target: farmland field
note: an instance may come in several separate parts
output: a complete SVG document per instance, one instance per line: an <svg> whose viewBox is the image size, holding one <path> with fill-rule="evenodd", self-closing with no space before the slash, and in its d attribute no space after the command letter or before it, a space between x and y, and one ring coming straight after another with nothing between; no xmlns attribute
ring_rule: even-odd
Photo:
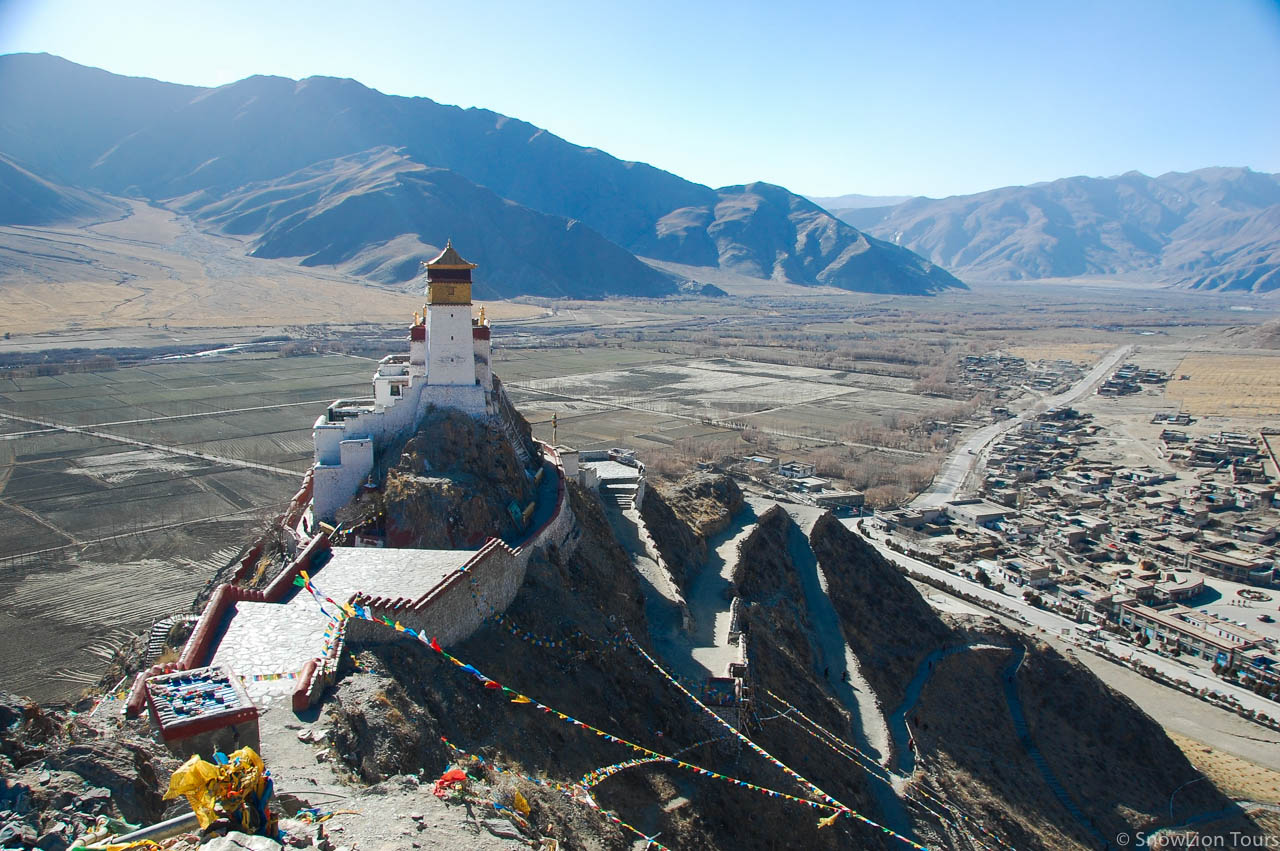
<svg viewBox="0 0 1280 851"><path fill-rule="evenodd" d="M291 358L238 356L215 360L183 360L97 373L0 379L0 642L0 673L6 688L41 699L66 699L96 681L104 661L121 640L165 615L186 609L214 572L235 556L257 528L291 496L312 459L311 424L332 398L368 394L371 361L334 355Z"/></svg>
<svg viewBox="0 0 1280 851"><path fill-rule="evenodd" d="M1193 353L1184 358L1176 367L1174 380L1169 381L1166 391L1166 397L1181 402L1184 411L1193 415L1275 419L1280 416L1280 354L1259 352L1230 354ZM1182 375L1190 376L1185 380L1177 380Z"/></svg>
<svg viewBox="0 0 1280 851"><path fill-rule="evenodd" d="M535 424L557 412L561 428L560 440L565 443L570 435L580 436L578 448L597 448L634 438L640 447L650 444L670 445L675 439L722 436L727 428L755 428L784 437L809 441L835 441L859 423L878 423L885 413L921 415L947 408L954 403L910 392L911 381L877 374L782 365L732 358L687 358L639 350L601 348L595 349L499 350L494 363L515 401Z"/></svg>
<svg viewBox="0 0 1280 851"><path fill-rule="evenodd" d="M357 352L401 351L406 316L422 297L368 289L341 325L305 325L336 320L327 288L350 285L335 274L290 317L253 316L254 327L233 326L231 313L252 314L243 299L265 299L261 291L240 287L227 303L192 307L225 265L247 264L281 288L316 274L239 257L221 238L204 238L174 228L173 247L115 246L121 272L151 259L196 281L177 298L169 283L136 278L145 295L109 318L121 326L106 332L90 325L115 309L104 300L95 312L30 316L42 333L25 333L14 315L14 337L0 342L12 368L0 385L0 684L42 700L66 699L97 680L114 647L167 613L180 612L294 492L312 457L311 423L334 397L367 397L374 360L337 354L282 357L268 353L181 358L98 372L76 372L95 351L116 348L127 358L284 338L296 352L313 343ZM1028 308L1023 290L985 290L980 304L963 292L923 300L794 289L785 299L769 290L735 299L486 305L496 324L493 366L539 438L556 441L585 450L622 445L637 449L656 475L680 475L695 461L745 454L812 461L839 486L882 491L884 501L902 500L928 482L951 437L982 422L981 404L946 386L949 369L966 353L1023 347L1038 357L1083 358L1122 343L1179 343L1240 321L1225 302L1205 312L1190 296L1127 295L1037 290L1041 306ZM1280 358L1216 354L1192 355L1174 370L1193 377L1169 382L1169 394L1186 393L1186 407L1215 405L1255 415L1280 411ZM39 374L42 358L59 359L70 366L60 374ZM0 247L33 234L0 232ZM102 225L120 237L133 224ZM133 288L120 287L109 296L132 298ZM35 300L48 294L38 286L23 293ZM52 234L77 252L71 235Z"/></svg>
<svg viewBox="0 0 1280 851"><path fill-rule="evenodd" d="M1044 360L1064 360L1083 365L1090 365L1096 362L1112 348L1108 343L1052 343L1012 346L1008 351L1010 355L1023 358L1029 362Z"/></svg>

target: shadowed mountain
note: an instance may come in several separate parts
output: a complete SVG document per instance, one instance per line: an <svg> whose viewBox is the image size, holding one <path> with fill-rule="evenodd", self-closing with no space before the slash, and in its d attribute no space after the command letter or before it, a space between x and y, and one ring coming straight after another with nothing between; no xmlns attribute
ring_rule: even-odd
<svg viewBox="0 0 1280 851"><path fill-rule="evenodd" d="M425 99L385 95L351 80L317 77L300 80L257 76L214 89L197 89L106 75L48 56L0 56L0 79L37 80L44 97L38 100L0 90L0 150L18 150L37 167L74 177L77 183L162 200L209 190L228 197L249 183L274 180L321 163L383 146L399 148L412 162L449 170L531 210L580 221L629 252L662 260L741 269L805 284L827 283L847 289L920 293L961 285L950 275L905 252L876 243L809 202L781 188L757 184L718 191L641 163L622 161L596 149L577 146L532 125L483 109L462 109ZM118 97L128 102L127 118L114 118L73 149L53 145L42 155L44 142L72 131L81 102L77 78L100 88L104 102ZM326 246L297 247L298 257L319 254ZM705 221L700 234L691 221Z"/></svg>
<svg viewBox="0 0 1280 851"><path fill-rule="evenodd" d="M280 178L242 186L225 195L208 190L173 200L176 207L231 234L254 236L252 255L269 258L296 257L303 266L330 265L386 283L402 283L418 276L420 262L438 254L439 247L429 241L447 235L468 247L469 257L485 270L475 288L479 298L507 298L522 294L595 298L611 295L658 296L677 292L673 281L578 221L540 213L510 202L448 170L422 166L393 149L383 147L337 159L324 161Z"/></svg>
<svg viewBox="0 0 1280 851"><path fill-rule="evenodd" d="M6 156L0 153L0 225L40 225L89 220L101 220L119 218L126 212L124 207L94 193L53 183L23 168Z"/></svg>
<svg viewBox="0 0 1280 851"><path fill-rule="evenodd" d="M846 222L914 251L955 272L974 279L1012 280L1093 275L1128 275L1190 288L1269 292L1280 288L1280 176L1238 168L1207 168L1188 173L1171 173L1153 178L1134 172L1108 179L1077 177L1023 187L1008 187L972 195L938 199L916 198L896 206L843 211Z"/></svg>
<svg viewBox="0 0 1280 851"><path fill-rule="evenodd" d="M963 285L944 270L895 245L871 238L838 220L812 202L781 187L759 182L744 186L726 187L716 191L714 202L677 209L658 220L652 237L634 247L644 256L698 266L719 266L752 277L823 284L850 290L873 292L925 293Z"/></svg>
<svg viewBox="0 0 1280 851"><path fill-rule="evenodd" d="M49 54L16 54L0 56L0 151L11 156L29 168L60 182L111 188L86 178L95 163L126 137L207 90L201 88L162 82L145 78L126 77L79 65Z"/></svg>

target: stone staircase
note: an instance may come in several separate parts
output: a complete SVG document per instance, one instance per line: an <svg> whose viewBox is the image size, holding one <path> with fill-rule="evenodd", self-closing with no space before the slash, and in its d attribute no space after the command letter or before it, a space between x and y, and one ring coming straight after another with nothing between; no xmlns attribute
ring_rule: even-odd
<svg viewBox="0 0 1280 851"><path fill-rule="evenodd" d="M601 500L607 505L614 505L623 510L627 510L633 508L635 504L635 497L638 490L638 481L619 481L615 480L601 486L600 491Z"/></svg>
<svg viewBox="0 0 1280 851"><path fill-rule="evenodd" d="M154 623L150 630L144 657L146 667L152 665L165 649L168 636L174 627L180 624L189 623L198 619L198 615L184 614L168 616Z"/></svg>
<svg viewBox="0 0 1280 851"><path fill-rule="evenodd" d="M494 417L500 429L511 445L517 456L526 470L531 466L532 460L525 441L514 426L508 411L515 410L504 388L499 388L497 411Z"/></svg>
<svg viewBox="0 0 1280 851"><path fill-rule="evenodd" d="M531 457L524 442L517 431L506 416L499 414L495 417L500 430L512 447L523 466L527 469L531 466Z"/></svg>

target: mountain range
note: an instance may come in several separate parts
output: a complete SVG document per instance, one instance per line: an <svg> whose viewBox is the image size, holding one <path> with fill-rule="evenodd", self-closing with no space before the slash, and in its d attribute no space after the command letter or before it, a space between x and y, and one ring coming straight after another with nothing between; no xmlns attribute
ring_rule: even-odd
<svg viewBox="0 0 1280 851"><path fill-rule="evenodd" d="M67 189L141 198L181 210L208 226L248 238L252 254L339 268L386 283L405 282L451 235L483 268L491 296L527 294L580 297L673 294L681 280L637 258L724 269L754 277L862 291L926 294L965 285L944 270L902 247L867 236L800 195L766 183L712 189L650 166L574 145L538 127L488 110L447 106L425 98L390 97L351 80L317 77L302 80L257 76L212 89L114 75L45 54L0 55L0 151L23 170Z"/></svg>
<svg viewBox="0 0 1280 851"><path fill-rule="evenodd" d="M1023 280L1086 276L1120 276L1195 289L1265 292L1280 291L1280 175L1255 172L1245 168L1208 168L1186 173L1169 173L1153 178L1133 171L1113 178L1076 177L941 199L914 198L895 205L855 208L828 207L846 222L918 253L969 280Z"/></svg>

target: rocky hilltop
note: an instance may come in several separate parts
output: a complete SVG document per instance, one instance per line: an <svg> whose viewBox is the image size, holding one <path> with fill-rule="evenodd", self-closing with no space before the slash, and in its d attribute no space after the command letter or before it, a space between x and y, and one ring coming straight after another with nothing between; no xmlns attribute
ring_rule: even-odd
<svg viewBox="0 0 1280 851"><path fill-rule="evenodd" d="M736 482L728 475L706 472L695 472L673 483L653 485L641 505L640 511L660 553L666 562L678 587L687 590L689 576L704 564L708 556L707 540L727 528L732 517L743 508L743 496Z"/></svg>
<svg viewBox="0 0 1280 851"><path fill-rule="evenodd" d="M252 236L254 253L340 268L382 282L406 281L443 235L485 233L487 280L504 282L494 292L580 297L674 294L682 281L640 263L637 257L730 270L755 277L863 291L925 294L963 285L946 271L899 247L873 239L796 194L765 183L715 190L642 163L621 161L597 149L577 146L533 125L483 109L459 109L427 99L388 96L351 80L317 77L302 80L257 76L210 90L117 76L45 55L0 56L0 80L21 80L21 85L0 85L0 150L31 170L61 183L172 204L229 233Z"/></svg>

